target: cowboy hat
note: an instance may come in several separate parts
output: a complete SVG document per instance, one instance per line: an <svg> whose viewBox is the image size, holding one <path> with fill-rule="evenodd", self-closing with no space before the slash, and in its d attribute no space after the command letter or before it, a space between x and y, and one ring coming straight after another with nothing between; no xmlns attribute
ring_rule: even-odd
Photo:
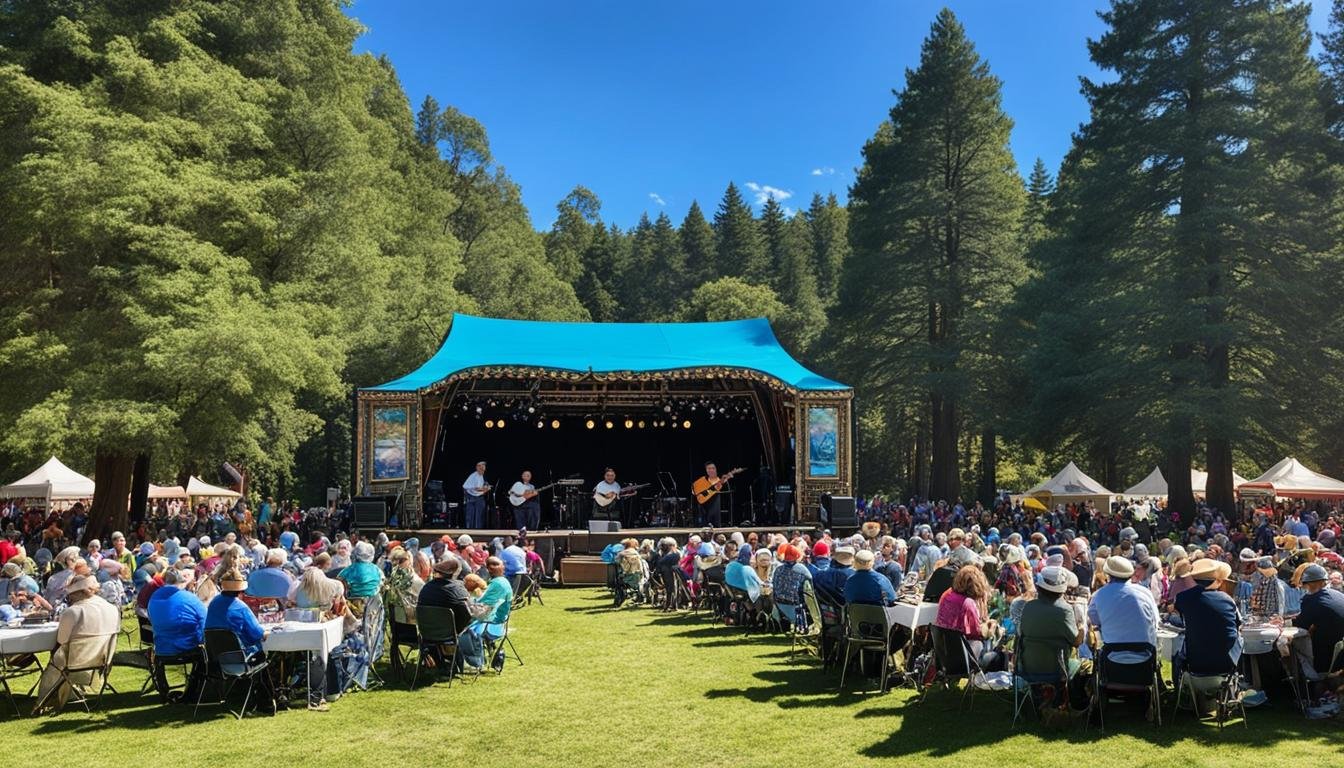
<svg viewBox="0 0 1344 768"><path fill-rule="evenodd" d="M1231 567L1226 563L1210 558L1202 558L1193 564L1189 575L1192 579L1208 581L1227 579L1231 573Z"/></svg>

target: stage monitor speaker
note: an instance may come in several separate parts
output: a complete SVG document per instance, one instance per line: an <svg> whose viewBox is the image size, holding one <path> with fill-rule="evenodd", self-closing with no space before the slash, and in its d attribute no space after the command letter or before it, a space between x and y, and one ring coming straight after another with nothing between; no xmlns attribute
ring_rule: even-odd
<svg viewBox="0 0 1344 768"><path fill-rule="evenodd" d="M618 521L596 520L589 520L589 533L617 533L621 531L621 523Z"/></svg>
<svg viewBox="0 0 1344 768"><path fill-rule="evenodd" d="M776 514L776 520L780 522L791 522L792 517L790 513L792 508L793 500L793 490L792 486L782 485L774 488L774 510Z"/></svg>
<svg viewBox="0 0 1344 768"><path fill-rule="evenodd" d="M387 526L387 501L385 497L379 496L355 497L353 501L355 527L364 531L381 529Z"/></svg>
<svg viewBox="0 0 1344 768"><path fill-rule="evenodd" d="M836 529L857 528L858 524L854 497L845 496L833 496L829 494L822 494L821 501L822 522L826 527Z"/></svg>

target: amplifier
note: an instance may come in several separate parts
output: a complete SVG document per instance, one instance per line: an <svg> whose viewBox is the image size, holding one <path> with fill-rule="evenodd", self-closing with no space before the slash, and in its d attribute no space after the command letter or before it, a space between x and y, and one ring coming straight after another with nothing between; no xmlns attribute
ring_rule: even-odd
<svg viewBox="0 0 1344 768"><path fill-rule="evenodd" d="M827 527L835 529L853 529L858 527L855 500L850 496L833 496L824 493L821 498L823 517L822 521Z"/></svg>
<svg viewBox="0 0 1344 768"><path fill-rule="evenodd" d="M355 527L364 531L379 530L387 526L387 502L384 496L363 496L353 499L353 514Z"/></svg>

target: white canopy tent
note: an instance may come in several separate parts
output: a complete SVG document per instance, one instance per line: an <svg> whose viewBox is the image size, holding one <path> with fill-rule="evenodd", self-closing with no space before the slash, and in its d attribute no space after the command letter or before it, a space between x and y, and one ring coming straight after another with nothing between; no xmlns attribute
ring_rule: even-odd
<svg viewBox="0 0 1344 768"><path fill-rule="evenodd" d="M53 456L38 469L26 476L0 489L0 498L14 498L45 499L49 506L52 501L67 501L91 498L94 494L95 485L93 480L74 471Z"/></svg>
<svg viewBox="0 0 1344 768"><path fill-rule="evenodd" d="M230 498L238 498L242 495L236 491L206 483L195 476L191 476L185 490L187 495L191 497Z"/></svg>
<svg viewBox="0 0 1344 768"><path fill-rule="evenodd" d="M1309 469L1292 457L1286 457L1257 478L1239 485L1238 490L1244 494L1254 493L1294 498L1344 498L1344 482L1329 477Z"/></svg>
<svg viewBox="0 0 1344 768"><path fill-rule="evenodd" d="M1026 494L1050 503L1064 503L1081 502L1091 500L1095 504L1108 510L1115 494L1108 490L1098 482L1080 470L1074 462L1069 462L1062 470L1049 480L1028 490Z"/></svg>
<svg viewBox="0 0 1344 768"><path fill-rule="evenodd" d="M1126 490L1123 495L1127 497L1147 498L1168 497L1168 483L1159 468L1155 467L1142 481ZM1191 478L1193 496L1202 497L1206 495L1208 472L1196 469L1191 469ZM1245 483L1246 479L1233 472L1234 489Z"/></svg>
<svg viewBox="0 0 1344 768"><path fill-rule="evenodd" d="M188 492L181 486L176 485L170 486L160 486L151 483L148 487L147 499L184 499L188 498Z"/></svg>

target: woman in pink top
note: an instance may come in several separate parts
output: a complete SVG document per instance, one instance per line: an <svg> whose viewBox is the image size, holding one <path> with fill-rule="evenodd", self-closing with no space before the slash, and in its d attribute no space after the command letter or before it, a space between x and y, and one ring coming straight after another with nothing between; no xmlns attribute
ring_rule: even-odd
<svg viewBox="0 0 1344 768"><path fill-rule="evenodd" d="M994 647L993 642L999 631L997 622L988 618L987 604L990 588L982 569L975 565L966 565L959 570L954 578L952 588L943 593L940 599L934 624L941 628L962 634L967 641L971 651L980 662L981 668L987 671L995 671L1004 669L1004 658Z"/></svg>

